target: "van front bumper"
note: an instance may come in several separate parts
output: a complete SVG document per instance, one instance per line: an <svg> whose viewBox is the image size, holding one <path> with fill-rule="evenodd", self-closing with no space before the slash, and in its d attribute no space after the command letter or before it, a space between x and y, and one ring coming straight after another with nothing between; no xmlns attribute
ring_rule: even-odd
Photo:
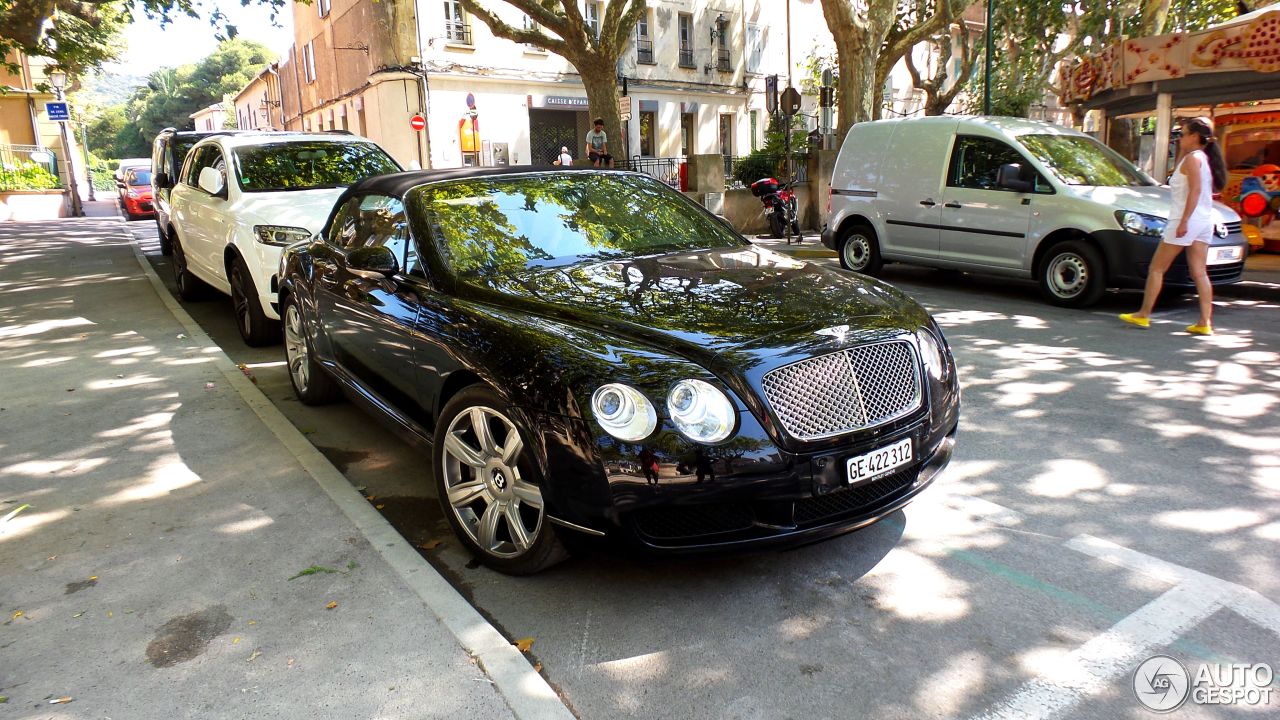
<svg viewBox="0 0 1280 720"><path fill-rule="evenodd" d="M1104 230L1092 233L1098 240L1106 257L1106 265L1109 271L1108 286L1118 288L1144 288L1151 260L1160 242L1160 238L1137 235L1120 230ZM1236 283L1243 277L1244 259L1248 252L1246 238L1240 233L1233 233L1224 238L1214 237L1210 248L1239 246L1241 261L1207 266L1209 278L1212 285L1222 285ZM1164 286L1178 288L1194 288L1194 282L1190 276L1184 252L1176 258L1164 277Z"/></svg>

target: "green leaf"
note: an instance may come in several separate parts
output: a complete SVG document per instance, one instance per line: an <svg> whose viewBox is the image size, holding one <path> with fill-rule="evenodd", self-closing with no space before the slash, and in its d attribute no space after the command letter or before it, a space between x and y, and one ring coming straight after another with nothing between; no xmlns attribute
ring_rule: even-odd
<svg viewBox="0 0 1280 720"><path fill-rule="evenodd" d="M332 574L341 572L335 569L323 566L314 565L302 570L292 577L288 578L289 581L296 579L300 577L318 574Z"/></svg>

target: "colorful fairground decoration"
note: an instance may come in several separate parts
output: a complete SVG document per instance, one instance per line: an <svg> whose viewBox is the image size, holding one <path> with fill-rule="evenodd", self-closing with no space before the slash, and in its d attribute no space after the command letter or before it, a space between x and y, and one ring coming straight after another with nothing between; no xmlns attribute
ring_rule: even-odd
<svg viewBox="0 0 1280 720"><path fill-rule="evenodd" d="M1172 111L1178 116L1206 115L1213 118L1231 177L1220 198L1240 212L1251 247L1280 251L1280 94L1271 80L1273 74L1280 81L1280 3L1201 31L1120 40L1095 53L1064 64L1059 70L1064 103L1104 109L1111 113L1132 115L1134 98L1168 92L1176 105ZM1211 80L1213 74L1222 75L1220 84ZM1249 77L1268 82L1246 82Z"/></svg>

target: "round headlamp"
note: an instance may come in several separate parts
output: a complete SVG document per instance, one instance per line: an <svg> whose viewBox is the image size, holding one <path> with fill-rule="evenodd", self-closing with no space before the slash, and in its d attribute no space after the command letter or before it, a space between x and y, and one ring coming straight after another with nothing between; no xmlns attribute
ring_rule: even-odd
<svg viewBox="0 0 1280 720"><path fill-rule="evenodd" d="M685 379L673 386L667 397L667 408L672 421L680 432L693 441L703 443L717 443L729 437L734 427L735 412L732 404L723 392L706 382L694 379Z"/></svg>
<svg viewBox="0 0 1280 720"><path fill-rule="evenodd" d="M942 348L938 340L931 332L922 328L916 334L922 360L930 376L941 381L945 377L946 367Z"/></svg>
<svg viewBox="0 0 1280 720"><path fill-rule="evenodd" d="M620 440L627 442L639 442L652 434L656 427L656 412L651 402L640 392L629 386L617 383L610 383L600 387L593 393L591 404L595 420L611 435Z"/></svg>

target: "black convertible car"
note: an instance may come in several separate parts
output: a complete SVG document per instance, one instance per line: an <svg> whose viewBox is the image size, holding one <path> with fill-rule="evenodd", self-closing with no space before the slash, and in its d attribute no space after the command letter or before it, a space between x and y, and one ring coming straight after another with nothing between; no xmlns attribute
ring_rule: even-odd
<svg viewBox="0 0 1280 720"><path fill-rule="evenodd" d="M410 172L370 178L345 192L320 235L289 248L282 260L280 295L288 365L296 393L306 403L326 402L345 391L430 448L431 469L446 516L462 542L483 562L503 572L527 574L564 557L563 533L619 537L650 551L689 552L809 541L866 526L908 503L949 462L961 403L953 358L942 334L925 310L888 284L788 258L751 244L697 204L646 175L617 171L506 168Z"/></svg>

